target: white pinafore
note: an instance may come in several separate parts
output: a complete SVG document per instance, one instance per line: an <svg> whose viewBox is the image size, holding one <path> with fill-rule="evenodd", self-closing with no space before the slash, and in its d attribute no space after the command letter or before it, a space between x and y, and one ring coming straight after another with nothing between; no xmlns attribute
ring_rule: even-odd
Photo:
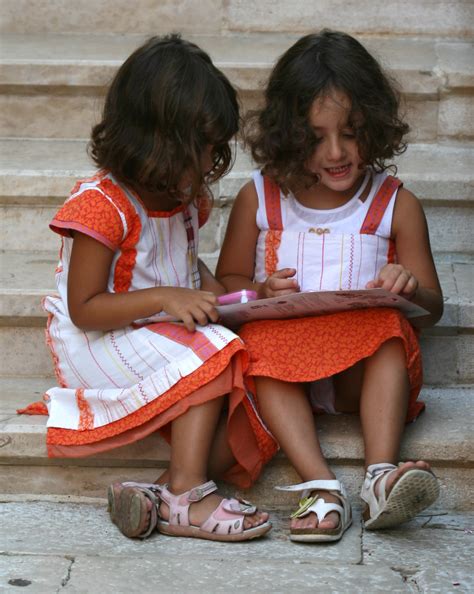
<svg viewBox="0 0 474 594"><path fill-rule="evenodd" d="M316 210L301 205L291 193L286 198L278 186L256 171L253 177L258 197L257 225L260 230L256 255L255 280L260 283L276 270L288 267L297 269L296 278L301 290L344 290L365 288L366 284L375 278L382 267L395 259L394 243L391 239L391 228L394 205L400 181L384 173L378 174L368 170L360 187L353 197L341 207L328 210ZM363 202L360 198L371 182L369 194Z"/></svg>
<svg viewBox="0 0 474 594"><path fill-rule="evenodd" d="M246 438L246 447L238 446L244 454L243 466L254 481L263 464L275 451L275 442L261 423L250 396L244 388L243 375L247 362L245 348L238 336L223 326L213 323L189 333L182 324L163 322L134 324L108 331L86 331L74 326L68 311L68 275L74 232L80 232L94 238L114 252L107 288L108 293L128 292L153 287L167 286L199 289L200 283L197 261L199 227L205 222L209 213L208 205L201 209L191 204L168 212L149 211L136 194L120 183L109 172L103 171L93 178L78 182L71 195L52 221L51 228L62 235L62 244L56 276L58 294L45 297L44 306L49 315L47 337L52 353L59 386L46 391L45 399L48 409L48 449L50 456L73 456L86 455L129 443L167 424L188 407L227 393L231 394L229 407L235 420L234 443Z"/></svg>

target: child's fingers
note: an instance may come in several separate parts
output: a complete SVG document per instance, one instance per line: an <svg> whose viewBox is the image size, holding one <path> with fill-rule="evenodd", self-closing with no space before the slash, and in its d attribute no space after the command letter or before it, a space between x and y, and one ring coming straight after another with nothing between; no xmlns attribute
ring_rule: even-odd
<svg viewBox="0 0 474 594"><path fill-rule="evenodd" d="M180 316L183 323L186 328L189 332L195 332L196 326L193 316L188 312L187 312Z"/></svg>
<svg viewBox="0 0 474 594"><path fill-rule="evenodd" d="M369 281L366 285L366 288L369 289L377 288L380 286L380 282L377 278L376 280Z"/></svg>
<svg viewBox="0 0 474 594"><path fill-rule="evenodd" d="M297 290L298 287L296 279L286 278L278 278L272 277L269 281L269 288L274 291L277 291L289 289Z"/></svg>
<svg viewBox="0 0 474 594"><path fill-rule="evenodd" d="M271 276L274 278L285 279L294 276L296 273L296 269L292 268L285 268L283 269L278 270Z"/></svg>
<svg viewBox="0 0 474 594"><path fill-rule="evenodd" d="M201 305L203 312L206 317L206 323L208 323L208 321L217 322L219 318L219 314L216 309L214 305L214 304L209 303L205 303Z"/></svg>
<svg viewBox="0 0 474 594"><path fill-rule="evenodd" d="M387 288L390 283L391 287L387 289L396 294L400 294L404 289L410 279L411 275L409 271L403 270L399 274L395 279L391 278L387 281ZM384 288L385 288L385 283L383 284Z"/></svg>
<svg viewBox="0 0 474 594"><path fill-rule="evenodd" d="M418 283L417 279L413 276L411 276L405 287L404 287L402 292L405 297L409 298L413 297L416 292L418 288Z"/></svg>

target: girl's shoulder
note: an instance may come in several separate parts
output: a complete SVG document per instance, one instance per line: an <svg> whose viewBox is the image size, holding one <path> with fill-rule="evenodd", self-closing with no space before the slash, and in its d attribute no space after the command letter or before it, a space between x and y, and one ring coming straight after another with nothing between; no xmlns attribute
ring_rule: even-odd
<svg viewBox="0 0 474 594"><path fill-rule="evenodd" d="M55 232L66 237L72 237L73 231L79 231L97 239L112 249L116 249L135 226L134 222L137 218L137 213L135 208L126 192L109 173L100 170L95 176L77 181L69 197L50 223L50 228Z"/></svg>
<svg viewBox="0 0 474 594"><path fill-rule="evenodd" d="M129 210L132 206L132 195L115 179L111 173L105 170L100 170L94 175L88 178L78 180L74 186L65 204L71 201L76 201L87 202L94 198L98 200L100 196L106 201L125 211Z"/></svg>

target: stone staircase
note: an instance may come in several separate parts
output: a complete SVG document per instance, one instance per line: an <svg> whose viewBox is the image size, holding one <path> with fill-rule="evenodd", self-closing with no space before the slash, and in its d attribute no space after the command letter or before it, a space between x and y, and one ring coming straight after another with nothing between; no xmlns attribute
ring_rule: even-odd
<svg viewBox="0 0 474 594"><path fill-rule="evenodd" d="M80 460L48 460L45 447L45 417L16 416L15 409L39 398L53 383L51 360L44 344L45 318L40 306L41 297L54 288L54 271L59 241L46 226L76 180L94 170L85 152L90 129L99 116L105 90L117 67L148 35L178 30L208 51L237 87L245 110L258 103L264 81L274 61L299 35L324 26L355 33L401 83L408 118L413 128L409 150L398 160L400 178L421 198L429 221L432 245L445 296L445 313L438 326L422 333L426 386L422 394L429 410L407 430L402 452L404 458L423 457L432 463L443 485L438 507L470 510L473 485L472 405L474 394L473 214L474 210L474 49L469 40L469 23L474 23L474 6L470 0L426 0L379 3L324 0L314 3L297 0L293 3L204 0L200 2L163 0L154 6L146 0L91 3L87 0L77 0L72 11L67 0L51 3L40 0L3 0L0 30L0 207L1 211L0 332L1 365L0 374L0 473L3 493L60 494L103 496L108 482L128 478L147 480L155 478L157 467L166 467L170 450L156 435L119 450ZM358 419L344 416L319 420L324 451L353 496L357 493L362 474L363 452ZM215 208L200 240L201 255L212 267L216 261L233 198L253 167L239 148L234 169L216 188ZM286 504L288 497L274 491L272 486L297 480L283 455L277 455L248 496L261 503Z"/></svg>

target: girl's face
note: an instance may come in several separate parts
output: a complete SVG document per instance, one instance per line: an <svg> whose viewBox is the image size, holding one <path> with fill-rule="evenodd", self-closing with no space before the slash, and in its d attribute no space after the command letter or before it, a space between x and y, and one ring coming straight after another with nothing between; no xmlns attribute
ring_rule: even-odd
<svg viewBox="0 0 474 594"><path fill-rule="evenodd" d="M212 170L213 166L213 145L207 145L204 150L201 156L201 171L204 176L208 174ZM178 185L178 190L182 193L184 197L182 201L186 203L186 197L191 195L193 181L193 175L191 170L187 170Z"/></svg>
<svg viewBox="0 0 474 594"><path fill-rule="evenodd" d="M340 91L334 90L326 95L317 98L313 103L309 112L309 124L313 128L317 143L314 152L306 164L308 170L319 176L321 184L334 191L343 192L352 188L361 176L362 162L359 152L354 132L349 122L351 107L351 102L347 95Z"/></svg>

